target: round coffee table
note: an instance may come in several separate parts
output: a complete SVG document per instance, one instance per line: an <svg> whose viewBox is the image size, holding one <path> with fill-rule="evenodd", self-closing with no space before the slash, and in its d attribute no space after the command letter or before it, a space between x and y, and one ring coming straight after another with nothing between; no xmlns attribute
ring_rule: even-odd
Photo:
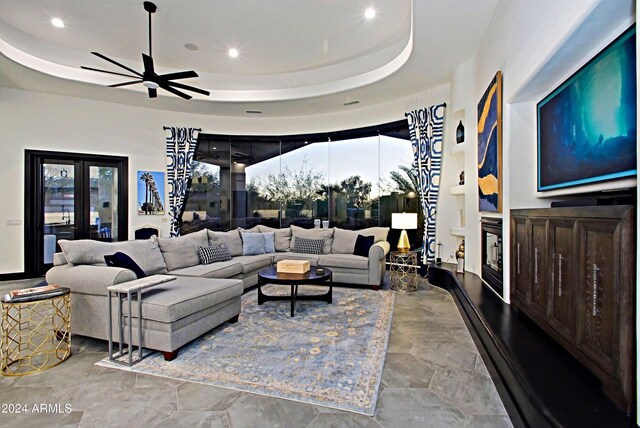
<svg viewBox="0 0 640 428"><path fill-rule="evenodd" d="M274 301L291 300L291 317L294 317L296 300L323 301L332 304L332 271L324 267L322 273L318 273L315 267L311 267L309 271L303 274L289 273L277 273L276 266L272 266L262 270L258 274L258 306L269 301ZM298 285L303 284L311 284L326 285L327 280L329 288L327 293L319 295L298 295ZM291 285L291 295L265 295L262 291L262 284L270 284Z"/></svg>

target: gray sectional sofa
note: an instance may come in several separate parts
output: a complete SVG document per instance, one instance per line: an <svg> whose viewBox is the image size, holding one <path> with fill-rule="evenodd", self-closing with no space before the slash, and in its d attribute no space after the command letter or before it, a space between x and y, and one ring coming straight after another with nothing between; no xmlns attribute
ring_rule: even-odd
<svg viewBox="0 0 640 428"><path fill-rule="evenodd" d="M274 229L258 225L254 229L223 232L205 230L178 237L108 243L90 240L58 241L63 251L54 255L54 266L46 273L47 283L68 287L72 290L72 333L103 339L108 337L107 287L136 279L134 272L128 269L106 266L103 256L119 252L127 254L148 274L168 274L176 276L176 280L163 283L144 292L142 308L144 347L162 351L167 359L174 358L178 348L226 321L235 322L240 312L240 296L244 290L257 284L257 275L260 270L283 259L303 259L332 270L334 282L367 285L377 290L383 280L389 244L385 241L389 229L377 227L355 231L340 229L305 229L294 226L283 229ZM244 255L243 233L273 233L275 251L263 254ZM232 256L231 260L202 265L197 248L225 244ZM296 238L323 239L322 255L293 252ZM375 236L367 257L352 254L358 235ZM137 321L133 321L134 343L137 346Z"/></svg>

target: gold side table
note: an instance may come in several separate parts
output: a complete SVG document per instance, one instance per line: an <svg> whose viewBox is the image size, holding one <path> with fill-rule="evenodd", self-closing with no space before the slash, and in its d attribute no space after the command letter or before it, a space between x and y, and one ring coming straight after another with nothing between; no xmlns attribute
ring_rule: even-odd
<svg viewBox="0 0 640 428"><path fill-rule="evenodd" d="M408 252L392 251L390 257L390 275L391 289L398 291L409 292L413 292L417 290L418 284L417 259L417 253L413 252Z"/></svg>
<svg viewBox="0 0 640 428"><path fill-rule="evenodd" d="M71 313L69 288L60 288L62 294L26 297L19 301L6 301L3 297L0 302L2 308L1 373L5 376L20 376L39 372L53 367L67 359L71 353L71 332L70 327Z"/></svg>

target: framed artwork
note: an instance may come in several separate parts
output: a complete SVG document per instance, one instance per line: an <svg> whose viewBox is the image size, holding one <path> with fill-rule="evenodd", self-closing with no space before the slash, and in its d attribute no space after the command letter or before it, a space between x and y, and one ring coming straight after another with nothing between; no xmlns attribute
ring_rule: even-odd
<svg viewBox="0 0 640 428"><path fill-rule="evenodd" d="M165 215L165 172L137 171L138 192L137 203L137 210L139 215Z"/></svg>
<svg viewBox="0 0 640 428"><path fill-rule="evenodd" d="M478 104L478 175L479 211L502 213L502 73L498 71L489 85Z"/></svg>
<svg viewBox="0 0 640 428"><path fill-rule="evenodd" d="M537 104L538 148L538 191L546 191L589 184L635 176L637 171L636 154L637 115L636 48L636 32L635 25L626 31Z"/></svg>

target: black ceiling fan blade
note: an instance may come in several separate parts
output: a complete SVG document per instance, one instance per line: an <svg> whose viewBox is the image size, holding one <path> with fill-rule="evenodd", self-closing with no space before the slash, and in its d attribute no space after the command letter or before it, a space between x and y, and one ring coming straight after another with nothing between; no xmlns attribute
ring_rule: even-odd
<svg viewBox="0 0 640 428"><path fill-rule="evenodd" d="M142 77L142 74L130 68L111 59L97 52L90 52L93 54L111 63L127 70L140 77Z"/></svg>
<svg viewBox="0 0 640 428"><path fill-rule="evenodd" d="M138 76L134 76L121 73L115 72L99 69L83 66L80 67L83 69L94 71L111 74L116 75L133 78L138 78Z"/></svg>
<svg viewBox="0 0 640 428"><path fill-rule="evenodd" d="M210 95L210 92L202 89L187 85L182 84L177 82L167 82L168 85L174 87L198 93L208 96Z"/></svg>
<svg viewBox="0 0 640 428"><path fill-rule="evenodd" d="M177 90L171 87L167 84L164 82L158 82L159 86L164 89L176 95L188 100L192 98L191 96L183 92Z"/></svg>
<svg viewBox="0 0 640 428"><path fill-rule="evenodd" d="M160 75L158 77L164 80L176 80L181 79L198 77L198 75L195 71L191 70L187 71L171 73Z"/></svg>
<svg viewBox="0 0 640 428"><path fill-rule="evenodd" d="M153 88L148 88L148 92L149 98L156 98L157 96L157 89Z"/></svg>
<svg viewBox="0 0 640 428"><path fill-rule="evenodd" d="M154 65L152 57L149 56L143 53L142 54L143 61L145 73L147 73L153 75L155 74L154 69Z"/></svg>
<svg viewBox="0 0 640 428"><path fill-rule="evenodd" d="M108 85L108 87L117 87L141 83L142 81L141 79L137 79L139 80L132 81L116 84Z"/></svg>

